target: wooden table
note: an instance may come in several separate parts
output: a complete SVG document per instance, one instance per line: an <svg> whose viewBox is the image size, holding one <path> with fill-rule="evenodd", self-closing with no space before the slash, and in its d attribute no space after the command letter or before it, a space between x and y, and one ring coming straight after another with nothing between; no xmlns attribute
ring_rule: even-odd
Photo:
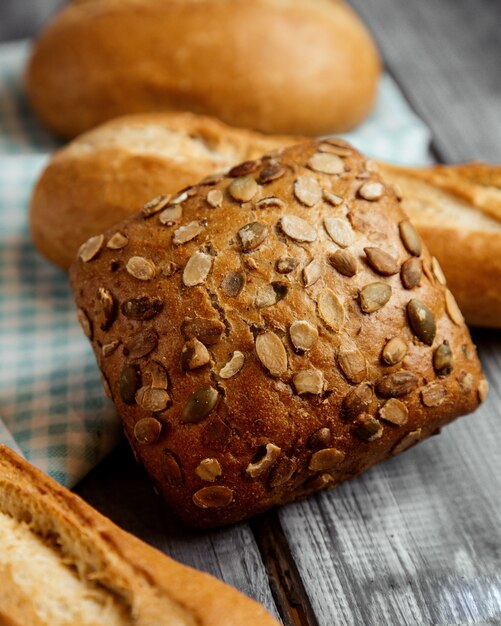
<svg viewBox="0 0 501 626"><path fill-rule="evenodd" d="M501 332L474 332L491 386L490 399L478 413L455 423L442 434L333 491L265 514L247 523L211 532L190 531L182 527L162 505L124 444L79 485L78 492L117 523L184 563L206 570L256 598L287 625L356 626L501 624ZM433 150L439 161L457 161L478 158L501 162L501 3L491 0L351 0L377 37L388 69L398 81L412 106L433 130Z"/></svg>

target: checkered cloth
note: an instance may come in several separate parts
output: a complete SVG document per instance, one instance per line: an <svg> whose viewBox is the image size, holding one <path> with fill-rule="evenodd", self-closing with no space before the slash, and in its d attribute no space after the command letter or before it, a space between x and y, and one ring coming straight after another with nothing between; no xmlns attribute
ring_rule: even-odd
<svg viewBox="0 0 501 626"><path fill-rule="evenodd" d="M39 125L30 110L22 90L22 74L28 48L27 42L0 45L0 440L17 449L29 460L63 484L71 487L111 450L119 436L119 423L112 405L103 393L98 369L88 342L80 331L66 274L52 266L37 254L30 243L27 224L27 209L32 188L51 151L58 147L57 141ZM428 153L429 132L411 111L393 81L386 75L382 81L377 107L370 119L355 132L345 136L370 156L402 163L424 164L430 161Z"/></svg>

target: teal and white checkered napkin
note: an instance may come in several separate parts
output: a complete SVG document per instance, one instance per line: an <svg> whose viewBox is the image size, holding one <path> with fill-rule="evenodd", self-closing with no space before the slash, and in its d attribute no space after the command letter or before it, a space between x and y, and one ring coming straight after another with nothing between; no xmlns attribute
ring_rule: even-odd
<svg viewBox="0 0 501 626"><path fill-rule="evenodd" d="M119 423L112 405L102 390L99 372L91 349L78 324L66 274L52 266L37 254L30 243L27 225L27 209L32 188L50 153L59 143L37 123L31 112L22 91L22 74L28 48L25 42L0 45L0 440L17 449L29 460L63 484L71 487L91 469L115 444L119 435ZM431 160L428 154L429 131L412 112L394 82L386 75L381 84L378 104L371 118L355 132L346 135L357 147L373 157L401 163L425 164Z"/></svg>

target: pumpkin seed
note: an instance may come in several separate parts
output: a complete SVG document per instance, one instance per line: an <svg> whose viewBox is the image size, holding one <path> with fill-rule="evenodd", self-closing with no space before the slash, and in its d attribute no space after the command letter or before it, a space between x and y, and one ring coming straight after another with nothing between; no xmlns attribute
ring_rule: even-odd
<svg viewBox="0 0 501 626"><path fill-rule="evenodd" d="M305 320L299 320L292 323L289 329L290 338L296 350L307 351L313 348L318 338L318 330L309 322Z"/></svg>
<svg viewBox="0 0 501 626"><path fill-rule="evenodd" d="M284 345L278 336L273 332L270 331L257 336L255 343L256 353L263 366L274 376L278 377L286 373L288 364L287 354Z"/></svg>
<svg viewBox="0 0 501 626"><path fill-rule="evenodd" d="M409 411L406 405L401 401L395 398L391 398L379 409L379 417L387 422L400 426L405 424L408 420Z"/></svg>
<svg viewBox="0 0 501 626"><path fill-rule="evenodd" d="M169 227L173 225L181 220L183 213L183 208L179 205L172 205L163 210L159 216L159 220L162 225Z"/></svg>
<svg viewBox="0 0 501 626"><path fill-rule="evenodd" d="M336 217L326 217L324 220L324 225L327 232L331 239L340 247L345 248L352 244L354 242L355 234L350 224L344 218Z"/></svg>
<svg viewBox="0 0 501 626"><path fill-rule="evenodd" d="M314 259L308 263L308 264L303 270L303 278L305 286L309 287L315 284L320 278L322 274L322 264L316 259Z"/></svg>
<svg viewBox="0 0 501 626"><path fill-rule="evenodd" d="M170 398L169 394L163 389L154 389L143 385L136 393L135 398L137 404L146 411L153 412L160 412L165 410L169 404Z"/></svg>
<svg viewBox="0 0 501 626"><path fill-rule="evenodd" d="M302 370L296 373L293 378L294 386L298 395L307 394L311 394L318 395L322 394L324 386L324 375L318 370L310 369L308 370Z"/></svg>
<svg viewBox="0 0 501 626"><path fill-rule="evenodd" d="M440 284L446 286L447 282L446 278L439 262L437 258L436 257L432 257L431 262L432 271L435 277Z"/></svg>
<svg viewBox="0 0 501 626"><path fill-rule="evenodd" d="M295 259L291 257L284 257L277 260L276 265L276 272L283 274L287 274L291 272L298 266L299 262Z"/></svg>
<svg viewBox="0 0 501 626"><path fill-rule="evenodd" d="M201 508L223 508L230 505L233 500L234 494L233 490L224 486L214 486L210 487L205 487L197 491L192 498L195 505Z"/></svg>
<svg viewBox="0 0 501 626"><path fill-rule="evenodd" d="M311 435L308 439L308 447L313 450L317 450L325 448L329 445L332 435L330 428L324 427L318 430Z"/></svg>
<svg viewBox="0 0 501 626"><path fill-rule="evenodd" d="M120 344L120 340L114 340L110 342L102 345L101 352L103 357L107 357L111 355L117 348Z"/></svg>
<svg viewBox="0 0 501 626"><path fill-rule="evenodd" d="M207 203L213 208L221 208L223 201L223 194L221 190L217 189L210 189L207 194Z"/></svg>
<svg viewBox="0 0 501 626"><path fill-rule="evenodd" d="M281 218L280 222L283 232L293 240L301 242L314 242L317 238L317 234L314 228L306 221L298 216L290 215L286 215Z"/></svg>
<svg viewBox="0 0 501 626"><path fill-rule="evenodd" d="M345 165L342 159L337 155L329 153L317 152L309 159L307 164L309 168L316 172L333 175L338 174L342 174L345 170Z"/></svg>
<svg viewBox="0 0 501 626"><path fill-rule="evenodd" d="M394 337L387 342L383 349L381 358L383 363L386 365L393 366L402 361L406 356L408 349L407 343L400 337Z"/></svg>
<svg viewBox="0 0 501 626"><path fill-rule="evenodd" d="M392 294L392 287L386 283L376 282L367 285L362 288L359 293L360 299L360 304L361 308L364 313L371 313L377 311L387 304L390 299Z"/></svg>
<svg viewBox="0 0 501 626"><path fill-rule="evenodd" d="M325 448L327 449L320 450L316 452L311 456L308 469L312 471L327 471L335 469L338 469L345 459L346 455L344 452L335 448Z"/></svg>
<svg viewBox="0 0 501 626"><path fill-rule="evenodd" d="M210 355L205 345L196 338L192 338L184 344L181 354L181 361L183 370L186 371L196 369L202 367L210 362Z"/></svg>
<svg viewBox="0 0 501 626"><path fill-rule="evenodd" d="M206 253L198 251L191 256L186 265L183 272L183 282L185 286L192 287L204 283L212 267L212 257Z"/></svg>
<svg viewBox="0 0 501 626"><path fill-rule="evenodd" d="M447 390L441 383L433 382L425 386L421 391L421 399L423 404L427 407L435 407L439 406L443 403L446 398L447 394Z"/></svg>
<svg viewBox="0 0 501 626"><path fill-rule="evenodd" d="M120 232L116 232L109 240L107 244L107 248L111 249L116 250L122 249L127 246L128 242L128 238Z"/></svg>
<svg viewBox="0 0 501 626"><path fill-rule="evenodd" d="M144 321L153 318L161 312L163 308L163 303L160 299L156 297L142 296L142 297L131 299L124 302L121 307L121 310L124 316L130 319Z"/></svg>
<svg viewBox="0 0 501 626"><path fill-rule="evenodd" d="M415 335L425 344L431 346L433 343L436 333L436 323L435 318L431 310L422 302L416 299L409 300L407 307L407 314L411 328Z"/></svg>
<svg viewBox="0 0 501 626"><path fill-rule="evenodd" d="M450 290L446 289L445 296L446 310L450 318L456 325L460 326L463 324L464 320L463 316L459 307L453 295Z"/></svg>
<svg viewBox="0 0 501 626"><path fill-rule="evenodd" d="M241 292L245 285L246 280L243 272L235 271L237 272L232 272L225 276L221 284L222 289L225 295L229 297L237 297Z"/></svg>
<svg viewBox="0 0 501 626"><path fill-rule="evenodd" d="M417 388L419 380L417 376L411 372L404 370L399 371L385 376L377 383L376 390L379 395L386 398L395 397L402 397L412 392Z"/></svg>
<svg viewBox="0 0 501 626"><path fill-rule="evenodd" d="M285 298L288 292L288 285L279 281L275 281L270 284L260 289L257 294L255 300L255 304L257 308L265 308L274 305L284 298Z"/></svg>
<svg viewBox="0 0 501 626"><path fill-rule="evenodd" d="M323 193L323 199L328 203L335 207L341 206L345 199L338 195L333 193L326 190L324 190Z"/></svg>
<svg viewBox="0 0 501 626"><path fill-rule="evenodd" d="M165 448L162 452L162 466L163 474L166 480L167 484L173 487L180 487L183 483L183 476L181 467L175 455Z"/></svg>
<svg viewBox="0 0 501 626"><path fill-rule="evenodd" d="M185 318L182 323L181 327L181 331L185 339L189 339L196 338L204 344L207 345L212 345L219 342L225 329L224 324L218 320L198 317L196 318Z"/></svg>
<svg viewBox="0 0 501 626"><path fill-rule="evenodd" d="M78 254L79 257L85 264L95 258L101 249L103 245L104 241L104 237L101 233L100 235L94 236L90 238L80 246Z"/></svg>
<svg viewBox="0 0 501 626"><path fill-rule="evenodd" d="M363 383L350 391L343 400L342 407L342 415L344 419L352 420L363 413L369 413L372 406L375 400L373 388L369 383Z"/></svg>
<svg viewBox="0 0 501 626"><path fill-rule="evenodd" d="M402 264L400 272L402 284L407 289L412 289L420 285L423 270L421 260L416 257L411 257Z"/></svg>
<svg viewBox="0 0 501 626"><path fill-rule="evenodd" d="M399 266L397 260L391 255L377 247L366 247L364 250L369 264L374 271L384 276L390 276L399 273Z"/></svg>
<svg viewBox="0 0 501 626"><path fill-rule="evenodd" d="M324 289L319 295L317 304L319 316L334 332L340 332L344 325L345 321L345 312L343 306L334 292L330 289Z"/></svg>
<svg viewBox="0 0 501 626"><path fill-rule="evenodd" d="M298 201L306 206L311 207L318 203L322 197L322 190L316 179L310 176L305 175L297 178L294 183L294 194Z"/></svg>
<svg viewBox="0 0 501 626"><path fill-rule="evenodd" d="M97 303L100 310L99 312L99 316L102 320L100 326L101 330L106 331L110 328L114 321L116 316L117 310L116 302L112 294L108 289L102 287L98 289L97 296Z"/></svg>
<svg viewBox="0 0 501 626"><path fill-rule="evenodd" d="M342 275L348 277L354 277L358 272L358 265L355 257L350 253L345 250L338 250L334 253L328 256L328 262Z"/></svg>
<svg viewBox="0 0 501 626"><path fill-rule="evenodd" d="M86 337L91 341L93 337L93 328L92 323L85 311L82 309L78 309L77 313L77 317L81 327Z"/></svg>
<svg viewBox="0 0 501 626"><path fill-rule="evenodd" d="M359 195L364 199L372 202L380 200L384 193L385 189L382 183L378 182L367 182L362 185L359 190Z"/></svg>
<svg viewBox="0 0 501 626"><path fill-rule="evenodd" d="M218 460L213 458L206 458L200 462L195 471L196 474L203 480L207 482L215 482L216 479L222 475L222 469L220 464Z"/></svg>
<svg viewBox="0 0 501 626"><path fill-rule="evenodd" d="M205 419L216 406L219 398L219 395L216 389L210 386L203 386L192 393L188 399L182 411L180 419L181 423L197 423Z"/></svg>
<svg viewBox="0 0 501 626"><path fill-rule="evenodd" d="M478 394L479 400L482 404L486 400L489 390L489 383L486 379L482 379L479 384L478 387Z"/></svg>
<svg viewBox="0 0 501 626"><path fill-rule="evenodd" d="M446 340L441 345L437 347L433 355L433 365L436 372L441 375L447 375L451 372L453 365L453 354L449 344Z"/></svg>
<svg viewBox="0 0 501 626"><path fill-rule="evenodd" d="M264 242L268 236L268 229L265 224L258 222L253 222L246 225L237 232L241 242L242 251L246 252L255 249L264 243Z"/></svg>
<svg viewBox="0 0 501 626"><path fill-rule="evenodd" d="M421 255L422 249L421 239L420 238L414 227L409 220L404 220L399 223L399 230L401 239L405 247L409 253L417 257Z"/></svg>
<svg viewBox="0 0 501 626"><path fill-rule="evenodd" d="M354 424L354 431L357 437L368 442L372 442L382 437L383 433L383 425L374 417L367 414L363 414L358 416Z"/></svg>
<svg viewBox="0 0 501 626"><path fill-rule="evenodd" d="M269 442L262 451L260 449L258 459L254 462L249 463L246 469L246 473L252 478L258 478L268 471L277 461L281 453L281 448Z"/></svg>
<svg viewBox="0 0 501 626"><path fill-rule="evenodd" d="M139 371L136 365L131 364L127 364L122 367L119 379L119 390L120 396L123 402L128 405L132 405L135 404L135 396L141 384L140 375Z"/></svg>
<svg viewBox="0 0 501 626"><path fill-rule="evenodd" d="M319 152L324 152L338 155L342 157L347 157L352 156L353 150L347 143L342 140L338 139L325 139L320 145L318 149Z"/></svg>
<svg viewBox="0 0 501 626"><path fill-rule="evenodd" d="M233 199L239 202L248 202L257 194L259 187L255 180L251 177L244 176L235 179L228 188L228 192Z"/></svg>
<svg viewBox="0 0 501 626"><path fill-rule="evenodd" d="M271 470L269 482L271 488L280 487L289 481L297 468L297 462L287 457L283 456L275 465Z"/></svg>
<svg viewBox="0 0 501 626"><path fill-rule="evenodd" d="M253 172L256 171L259 166L259 162L249 160L235 166L230 169L227 175L234 178L240 177L244 177Z"/></svg>
<svg viewBox="0 0 501 626"><path fill-rule="evenodd" d="M173 241L174 245L181 245L193 240L205 230L207 226L207 222L198 220L190 222L186 225L179 227L174 233L173 237Z"/></svg>
<svg viewBox="0 0 501 626"><path fill-rule="evenodd" d="M270 209L278 209L280 210L285 208L286 204L280 198L274 197L267 197L258 201L255 205L257 209L265 210Z"/></svg>
<svg viewBox="0 0 501 626"><path fill-rule="evenodd" d="M219 372L219 376L224 379L229 379L236 375L243 367L245 358L243 353L239 351L235 351L229 360L225 365Z"/></svg>
<svg viewBox="0 0 501 626"><path fill-rule="evenodd" d="M159 389L168 390L168 380L167 373L164 367L159 363L155 361L149 361L147 365L145 366L144 371L145 376L148 376L150 380L149 385L152 389Z"/></svg>
<svg viewBox="0 0 501 626"><path fill-rule="evenodd" d="M358 384L365 380L367 373L367 365L366 360L362 353L355 345L345 344L338 350L338 363L341 370L345 376L350 382Z"/></svg>
<svg viewBox="0 0 501 626"><path fill-rule="evenodd" d="M140 359L149 354L157 348L159 339L157 332L153 329L148 329L133 339L123 347L123 354L132 360Z"/></svg>
<svg viewBox="0 0 501 626"><path fill-rule="evenodd" d="M418 427L418 429L409 433L398 443L393 447L392 451L392 455L395 456L400 453L408 449L421 440L422 433L422 429Z"/></svg>
<svg viewBox="0 0 501 626"><path fill-rule="evenodd" d="M159 212L169 203L171 196L169 195L159 195L154 198L145 204L142 209L142 213L144 218L148 218L154 215Z"/></svg>
<svg viewBox="0 0 501 626"><path fill-rule="evenodd" d="M126 268L127 272L133 277L142 281L148 281L152 279L156 276L156 268L153 262L141 256L133 256L127 261Z"/></svg>
<svg viewBox="0 0 501 626"><path fill-rule="evenodd" d="M286 168L278 162L274 161L269 161L264 167L260 173L257 179L260 184L266 184L273 181L278 179L284 176L286 172Z"/></svg>
<svg viewBox="0 0 501 626"><path fill-rule="evenodd" d="M156 442L160 436L162 428L162 424L156 419L152 417L148 417L139 420L134 427L134 435L137 442L143 445L150 445Z"/></svg>

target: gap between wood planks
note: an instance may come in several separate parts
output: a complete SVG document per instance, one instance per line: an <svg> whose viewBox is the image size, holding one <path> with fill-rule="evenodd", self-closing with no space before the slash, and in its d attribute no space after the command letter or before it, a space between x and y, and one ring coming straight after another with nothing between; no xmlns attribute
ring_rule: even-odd
<svg viewBox="0 0 501 626"><path fill-rule="evenodd" d="M271 591L281 618L285 626L319 626L291 552L276 511L274 510L250 520L250 526L260 553L269 581Z"/></svg>

